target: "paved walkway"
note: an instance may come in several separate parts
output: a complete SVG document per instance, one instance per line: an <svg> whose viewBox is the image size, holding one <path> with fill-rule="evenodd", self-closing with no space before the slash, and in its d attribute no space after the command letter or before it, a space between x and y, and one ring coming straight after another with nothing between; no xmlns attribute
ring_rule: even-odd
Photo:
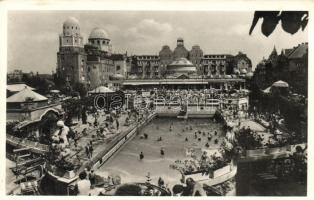
<svg viewBox="0 0 314 200"><path fill-rule="evenodd" d="M99 114L98 121L99 125L95 128L93 124L94 120L94 116L88 115L87 122L89 123L83 125L81 121L77 122L79 123L73 127L72 127L75 132L76 130L79 134L82 133L83 129L87 128L87 135L83 136L82 134L81 137L78 141L78 148L74 148L74 141L70 141L71 147L72 150L76 151L79 158L81 162L81 165L84 165L85 163L90 161L97 156L97 154L103 151L107 145L105 145L109 143L116 138L117 138L131 127L135 127L136 123L131 124L128 126L124 126L126 117L127 117L127 114L121 114L118 119L120 125L118 130L114 129L116 133L108 134L107 134L105 138L97 138L96 133L97 130L101 127L105 127L105 123L107 123L107 121L105 121L107 115L103 112ZM88 157L85 151L85 146L91 141L93 141L93 150L94 148L93 154L91 158L88 158ZM93 135L95 136L93 139Z"/></svg>

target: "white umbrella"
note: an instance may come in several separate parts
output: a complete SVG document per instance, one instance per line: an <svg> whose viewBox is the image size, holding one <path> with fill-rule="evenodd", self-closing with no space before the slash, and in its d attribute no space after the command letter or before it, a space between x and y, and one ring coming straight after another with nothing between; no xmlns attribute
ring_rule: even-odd
<svg viewBox="0 0 314 200"><path fill-rule="evenodd" d="M278 81L273 83L272 86L275 87L287 87L285 88L289 87L289 84L286 82L280 80Z"/></svg>

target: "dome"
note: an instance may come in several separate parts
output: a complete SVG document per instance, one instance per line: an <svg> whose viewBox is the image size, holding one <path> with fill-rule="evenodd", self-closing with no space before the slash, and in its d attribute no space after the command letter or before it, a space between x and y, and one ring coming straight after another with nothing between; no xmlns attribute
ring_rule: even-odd
<svg viewBox="0 0 314 200"><path fill-rule="evenodd" d="M89 36L89 39L108 39L108 34L105 32L106 31L100 28L94 28L91 32Z"/></svg>
<svg viewBox="0 0 314 200"><path fill-rule="evenodd" d="M63 24L63 34L66 36L73 36L80 35L80 27L79 22L76 18L72 17L68 18Z"/></svg>
<svg viewBox="0 0 314 200"><path fill-rule="evenodd" d="M183 39L184 38L181 37L177 38L177 41L183 41Z"/></svg>
<svg viewBox="0 0 314 200"><path fill-rule="evenodd" d="M196 68L190 61L185 58L179 58L175 60L170 64L168 65L167 70L168 72L181 73L191 73L196 72Z"/></svg>
<svg viewBox="0 0 314 200"><path fill-rule="evenodd" d="M76 18L72 17L69 17L63 24L63 26L64 28L69 27L77 27L79 30L80 24L79 26L79 22Z"/></svg>
<svg viewBox="0 0 314 200"><path fill-rule="evenodd" d="M169 65L172 66L193 66L193 65L190 61L185 58L180 58L175 60Z"/></svg>

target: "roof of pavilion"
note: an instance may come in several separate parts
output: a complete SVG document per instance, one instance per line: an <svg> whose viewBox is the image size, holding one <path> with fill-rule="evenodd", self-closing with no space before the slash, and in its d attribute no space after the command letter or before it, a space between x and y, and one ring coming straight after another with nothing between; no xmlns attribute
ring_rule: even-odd
<svg viewBox="0 0 314 200"><path fill-rule="evenodd" d="M47 101L48 99L48 98L33 91L30 88L26 87L24 89L17 93L7 98L6 101L9 103L19 103L28 102L26 101L31 100L33 102L43 101Z"/></svg>

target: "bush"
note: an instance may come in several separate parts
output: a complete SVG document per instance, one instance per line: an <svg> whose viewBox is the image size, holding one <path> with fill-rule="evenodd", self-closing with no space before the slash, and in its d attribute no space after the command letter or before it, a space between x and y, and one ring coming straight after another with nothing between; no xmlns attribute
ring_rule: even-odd
<svg viewBox="0 0 314 200"><path fill-rule="evenodd" d="M121 186L116 190L115 195L118 196L141 196L141 187L137 185L131 184L126 184Z"/></svg>

